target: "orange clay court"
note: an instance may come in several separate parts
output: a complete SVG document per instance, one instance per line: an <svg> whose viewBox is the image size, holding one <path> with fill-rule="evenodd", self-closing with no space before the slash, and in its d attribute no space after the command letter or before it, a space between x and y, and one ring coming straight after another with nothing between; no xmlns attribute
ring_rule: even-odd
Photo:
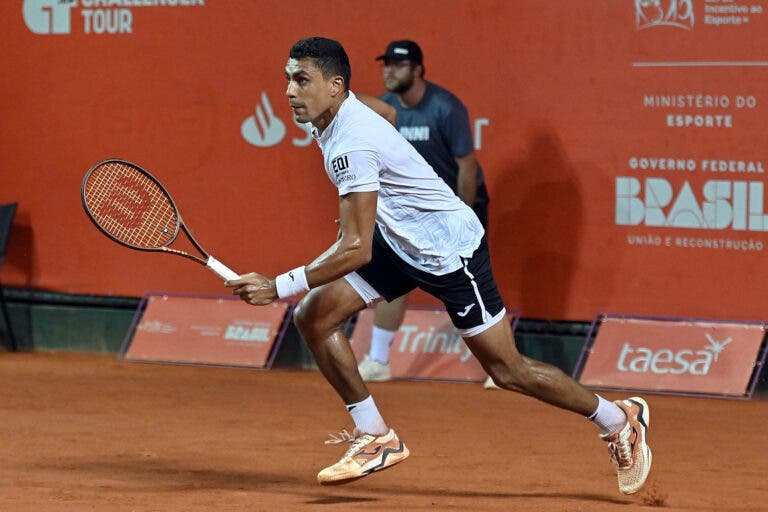
<svg viewBox="0 0 768 512"><path fill-rule="evenodd" d="M0 403L0 512L95 511L102 512L293 511L578 511L593 512L622 510L768 511L768 458L765 453L768 400L737 401L645 395L651 407L649 441L654 453L653 468L645 488L635 496L620 495L604 443L588 421L514 393L486 390L475 384L400 381L370 385L381 411L411 449L409 460L345 486L321 487L315 481L317 471L341 457L346 445L325 445L329 434L353 427L345 409L317 371L265 371L120 362L112 356L77 353L38 352L34 353L0 353L1 398ZM605 394L614 400L624 395Z"/></svg>

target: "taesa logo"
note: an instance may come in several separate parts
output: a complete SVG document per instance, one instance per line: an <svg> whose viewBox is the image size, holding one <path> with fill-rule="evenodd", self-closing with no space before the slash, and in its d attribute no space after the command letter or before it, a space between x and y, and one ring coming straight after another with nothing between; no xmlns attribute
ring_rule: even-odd
<svg viewBox="0 0 768 512"><path fill-rule="evenodd" d="M31 32L38 34L69 34L71 31L71 9L76 6L76 0L24 0L22 10L24 21Z"/></svg>
<svg viewBox="0 0 768 512"><path fill-rule="evenodd" d="M680 375L685 373L693 375L707 375L712 364L718 361L721 354L732 339L716 340L708 332L705 336L710 344L699 350L683 349L675 352L670 349L661 349L654 351L645 347L634 348L629 342L625 342L621 350L617 364L617 370L624 372Z"/></svg>
<svg viewBox="0 0 768 512"><path fill-rule="evenodd" d="M688 30L692 30L694 23L694 13L692 0L635 0L635 8L636 24L637 30L653 27L662 26L670 26Z"/></svg>

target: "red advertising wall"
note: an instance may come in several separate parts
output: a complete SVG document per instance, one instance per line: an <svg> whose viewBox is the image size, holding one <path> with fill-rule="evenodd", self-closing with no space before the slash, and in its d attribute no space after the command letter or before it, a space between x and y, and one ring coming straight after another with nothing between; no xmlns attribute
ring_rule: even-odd
<svg viewBox="0 0 768 512"><path fill-rule="evenodd" d="M485 371L462 339L460 334L452 324L450 318L444 309L426 309L408 308L405 313L403 321L393 340L389 363L392 379L422 379L472 381L483 381L487 376ZM350 340L356 358L359 362L369 353L374 315L374 308L362 310L357 318Z"/></svg>
<svg viewBox="0 0 768 512"><path fill-rule="evenodd" d="M353 64L352 90L371 93L382 92L380 69L374 59L391 39L410 37L425 49L427 77L457 93L468 107L492 199L489 233L495 271L507 305L528 317L588 320L599 312L748 319L763 318L768 279L765 196L768 15L759 0L691 0L576 2L566 0L373 2L286 2L237 0L16 0L0 3L3 72L0 76L0 202L20 202L8 259L0 272L2 283L67 292L140 296L156 288L182 293L224 293L215 276L173 256L132 252L107 240L92 227L80 208L78 193L82 176L91 165L105 157L121 157L143 165L165 182L199 241L230 268L273 275L312 260L334 241L337 197L323 170L319 151L292 121L284 95L284 67L290 45L304 36L323 35L341 40ZM432 304L423 295L414 302Z"/></svg>
<svg viewBox="0 0 768 512"><path fill-rule="evenodd" d="M175 296L151 294L146 297L144 309L132 335L121 351L124 359L136 361L166 362L236 366L263 368L271 364L270 358L275 344L279 342L289 303L277 301L265 307L255 308L233 297L228 299L213 297Z"/></svg>
<svg viewBox="0 0 768 512"><path fill-rule="evenodd" d="M582 384L599 388L630 389L678 393L693 393L742 397L751 393L749 386L755 367L760 364L759 350L765 335L765 325L756 323L737 323L619 318L602 318L594 343L591 347L579 380Z"/></svg>

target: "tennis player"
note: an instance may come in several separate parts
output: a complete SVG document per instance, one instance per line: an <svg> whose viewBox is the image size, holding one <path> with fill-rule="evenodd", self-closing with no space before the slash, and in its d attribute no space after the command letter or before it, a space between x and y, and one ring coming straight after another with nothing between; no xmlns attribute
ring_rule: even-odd
<svg viewBox="0 0 768 512"><path fill-rule="evenodd" d="M600 437L608 443L611 459L617 470L619 491L634 494L644 484L651 465L651 452L645 440L650 412L644 400L636 397L612 402L590 392L557 368L526 357L517 352L503 303L494 280L482 226L472 209L460 200L392 124L362 104L349 89L351 71L347 53L336 40L314 37L299 41L291 48L285 70L288 101L297 122L312 124L312 132L322 152L328 178L338 187L340 237L316 260L270 279L254 272L227 283L247 304L266 305L277 299L308 292L296 308L294 319L320 370L344 402L355 425L352 443L338 462L318 472L319 484L347 483L400 462L409 456L409 449L384 420L357 369L355 357L341 327L350 316L381 299L392 300L418 287L440 299L466 343L494 381L502 388L522 393L589 418L601 431Z"/></svg>

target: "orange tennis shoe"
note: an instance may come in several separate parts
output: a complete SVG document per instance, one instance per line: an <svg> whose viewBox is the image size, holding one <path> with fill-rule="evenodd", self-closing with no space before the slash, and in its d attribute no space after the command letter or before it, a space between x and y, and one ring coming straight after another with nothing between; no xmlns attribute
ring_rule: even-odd
<svg viewBox="0 0 768 512"><path fill-rule="evenodd" d="M628 419L627 423L622 427L611 433L599 436L608 443L608 448L612 462L617 472L619 491L625 494L631 494L636 492L642 487L646 480L650 470L652 459L652 453L646 441L646 435L648 428L650 415L648 405L642 398L634 397L614 402L624 411Z"/></svg>
<svg viewBox="0 0 768 512"><path fill-rule="evenodd" d="M394 430L390 429L387 434L380 436L365 434L356 429L350 439L352 445L338 462L320 471L317 476L318 482L323 485L334 485L348 483L363 477L373 472L383 470L403 460L409 456L409 450L398 437Z"/></svg>

